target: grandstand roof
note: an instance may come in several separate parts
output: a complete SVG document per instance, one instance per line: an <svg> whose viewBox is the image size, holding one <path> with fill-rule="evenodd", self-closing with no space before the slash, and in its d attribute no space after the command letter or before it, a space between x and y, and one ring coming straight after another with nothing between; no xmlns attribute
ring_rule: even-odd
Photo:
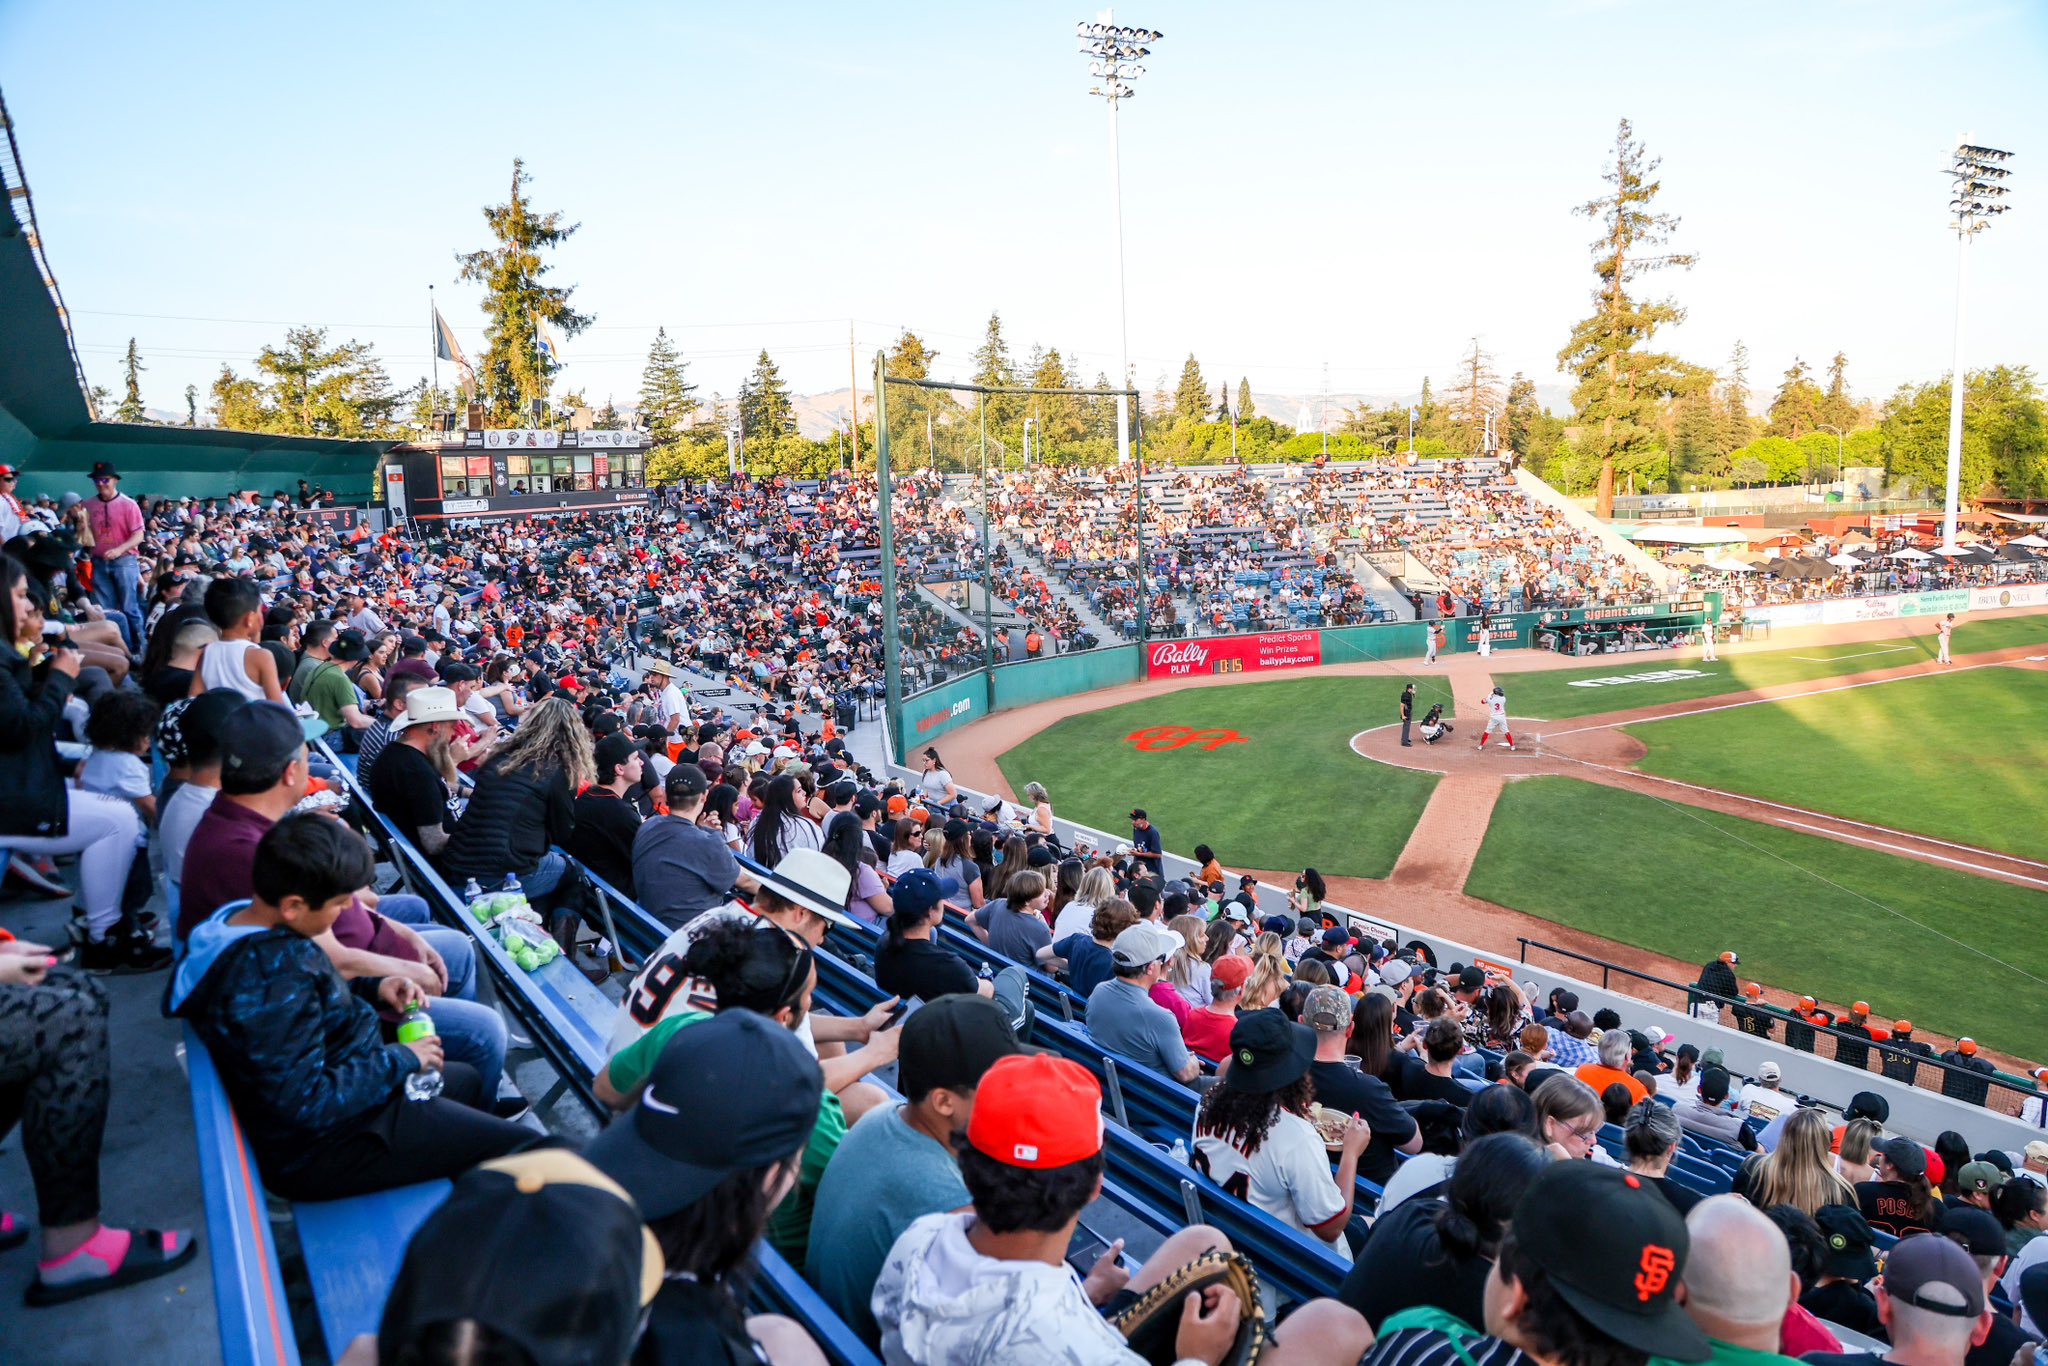
<svg viewBox="0 0 2048 1366"><path fill-rule="evenodd" d="M96 460L112 461L127 477L128 491L214 496L245 489L291 488L300 477L330 489L346 502L367 500L378 459L392 442L308 438L221 430L93 421L79 382L65 328L33 242L10 197L8 210L0 215L0 357L0 461L21 467L23 497L86 490L85 474Z"/></svg>

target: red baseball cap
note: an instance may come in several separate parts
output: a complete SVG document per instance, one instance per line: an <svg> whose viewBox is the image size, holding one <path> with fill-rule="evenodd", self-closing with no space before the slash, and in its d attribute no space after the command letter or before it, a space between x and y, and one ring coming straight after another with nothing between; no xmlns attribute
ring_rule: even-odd
<svg viewBox="0 0 2048 1366"><path fill-rule="evenodd" d="M1077 1062L1053 1056L1016 1054L998 1059L981 1078L967 1132L969 1146L1004 1165L1030 1169L1048 1169L1066 1166L1093 1156L1102 1150L1104 1129L1100 1087L1095 1077Z"/></svg>
<svg viewBox="0 0 2048 1366"><path fill-rule="evenodd" d="M1242 955L1230 954L1217 959L1212 968L1212 980L1226 989L1231 990L1242 988L1250 976L1254 966L1250 959Z"/></svg>

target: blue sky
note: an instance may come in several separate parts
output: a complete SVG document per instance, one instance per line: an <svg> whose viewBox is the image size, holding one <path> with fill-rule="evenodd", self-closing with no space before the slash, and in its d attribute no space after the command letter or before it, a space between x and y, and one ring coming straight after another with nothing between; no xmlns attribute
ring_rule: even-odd
<svg viewBox="0 0 2048 1366"><path fill-rule="evenodd" d="M803 393L845 385L849 318L863 363L905 323L924 333L956 374L993 307L1020 351L1034 339L1080 353L1088 373L1116 365L1107 120L1072 38L1088 3L983 5L162 5L0 0L0 74L53 260L96 383L117 384L119 351L132 333L150 365L144 397L165 410L299 321L375 342L402 383L426 373L428 285L472 352L481 346L475 290L455 281L454 252L485 243L479 207L503 197L513 156L527 159L537 201L583 223L556 265L599 326L568 343L567 383L629 399L656 323L669 326L705 390L729 393L764 344ZM1249 6L1151 0L1116 15L1166 31L1121 119L1131 350L1141 386L1195 351L1210 377L1248 375L1263 392L1360 391L1393 392L1446 380L1469 336L1544 383L1593 282L1577 202L1592 197L1620 115L1663 161L1664 207L1685 219L1676 243L1702 263L1658 281L1692 311L1669 343L1688 359L1719 366L1740 336L1766 395L1796 353L1818 367L1839 347L1865 395L1948 368L1956 250L1946 226L1945 154L1959 133L2017 151L2014 210L1971 249L1969 360L2048 364L2048 8L2031 0L1824 0L1684 6L1616 0Z"/></svg>

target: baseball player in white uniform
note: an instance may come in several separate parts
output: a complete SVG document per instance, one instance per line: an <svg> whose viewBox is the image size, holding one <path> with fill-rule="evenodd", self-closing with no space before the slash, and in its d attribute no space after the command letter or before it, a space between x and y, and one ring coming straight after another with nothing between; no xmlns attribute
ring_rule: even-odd
<svg viewBox="0 0 2048 1366"><path fill-rule="evenodd" d="M1943 665L1952 663L1950 652L1951 638L1955 623L1955 614L1951 612L1937 622L1938 649L1937 662Z"/></svg>
<svg viewBox="0 0 2048 1366"><path fill-rule="evenodd" d="M1482 617L1474 634L1477 644L1477 652L1481 658L1489 658L1491 654L1491 632L1490 618Z"/></svg>
<svg viewBox="0 0 2048 1366"><path fill-rule="evenodd" d="M1703 647L1702 662L1717 662L1716 644L1717 625L1711 618L1703 619L1701 630Z"/></svg>
<svg viewBox="0 0 2048 1366"><path fill-rule="evenodd" d="M1436 662L1440 635L1440 628L1433 622L1426 625L1425 634L1426 651L1425 658L1425 664L1432 664Z"/></svg>
<svg viewBox="0 0 2048 1366"><path fill-rule="evenodd" d="M1512 752L1515 748L1511 731L1509 727L1506 702L1503 688L1497 685L1484 701L1487 712L1485 732L1478 743L1478 749L1483 750L1489 738L1497 732L1503 735L1507 749Z"/></svg>

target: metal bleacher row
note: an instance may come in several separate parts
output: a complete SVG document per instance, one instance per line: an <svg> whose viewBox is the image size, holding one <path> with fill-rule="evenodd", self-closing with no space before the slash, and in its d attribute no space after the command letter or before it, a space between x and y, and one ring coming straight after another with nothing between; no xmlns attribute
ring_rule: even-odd
<svg viewBox="0 0 2048 1366"><path fill-rule="evenodd" d="M1172 1140L1189 1138L1198 1102L1196 1090L1143 1065L1107 1055L1085 1030L1085 1001L1034 965L1017 964L981 943L951 906L938 940L978 967L1024 969L1034 1013L1029 1042L1079 1062L1102 1080L1108 1165L1102 1200L1127 1227L1134 1223L1161 1238L1190 1223L1205 1222L1222 1230L1254 1263L1277 1300L1294 1302L1334 1292L1347 1264L1319 1241L1238 1199L1165 1151ZM186 1050L201 1166L223 1360L233 1366L299 1362L301 1338L272 1232L273 1209L210 1059L188 1029ZM563 957L530 974L517 966L418 850L366 801L350 781L384 859L433 907L437 919L470 933L498 1000L557 1077L534 1107L544 1117L565 1099L593 1123L607 1115L593 1090L618 1004ZM358 1333L373 1333L410 1235L448 1193L443 1180L341 1201L293 1203L289 1213L313 1306L303 1331L335 1359ZM841 1366L870 1366L877 1358L785 1261L764 1244L753 1292L756 1309L790 1316ZM834 925L818 955L817 1009L842 1016L860 1015L886 997L865 968L880 941L873 929ZM1739 1148L1687 1132L1668 1174L1677 1182L1709 1195L1726 1191L1745 1154ZM670 932L625 893L594 878L622 950L639 959L653 952ZM1360 1236L1383 1191L1360 1178L1351 1233ZM1622 1133L1610 1124L1599 1135L1603 1147L1619 1156Z"/></svg>

